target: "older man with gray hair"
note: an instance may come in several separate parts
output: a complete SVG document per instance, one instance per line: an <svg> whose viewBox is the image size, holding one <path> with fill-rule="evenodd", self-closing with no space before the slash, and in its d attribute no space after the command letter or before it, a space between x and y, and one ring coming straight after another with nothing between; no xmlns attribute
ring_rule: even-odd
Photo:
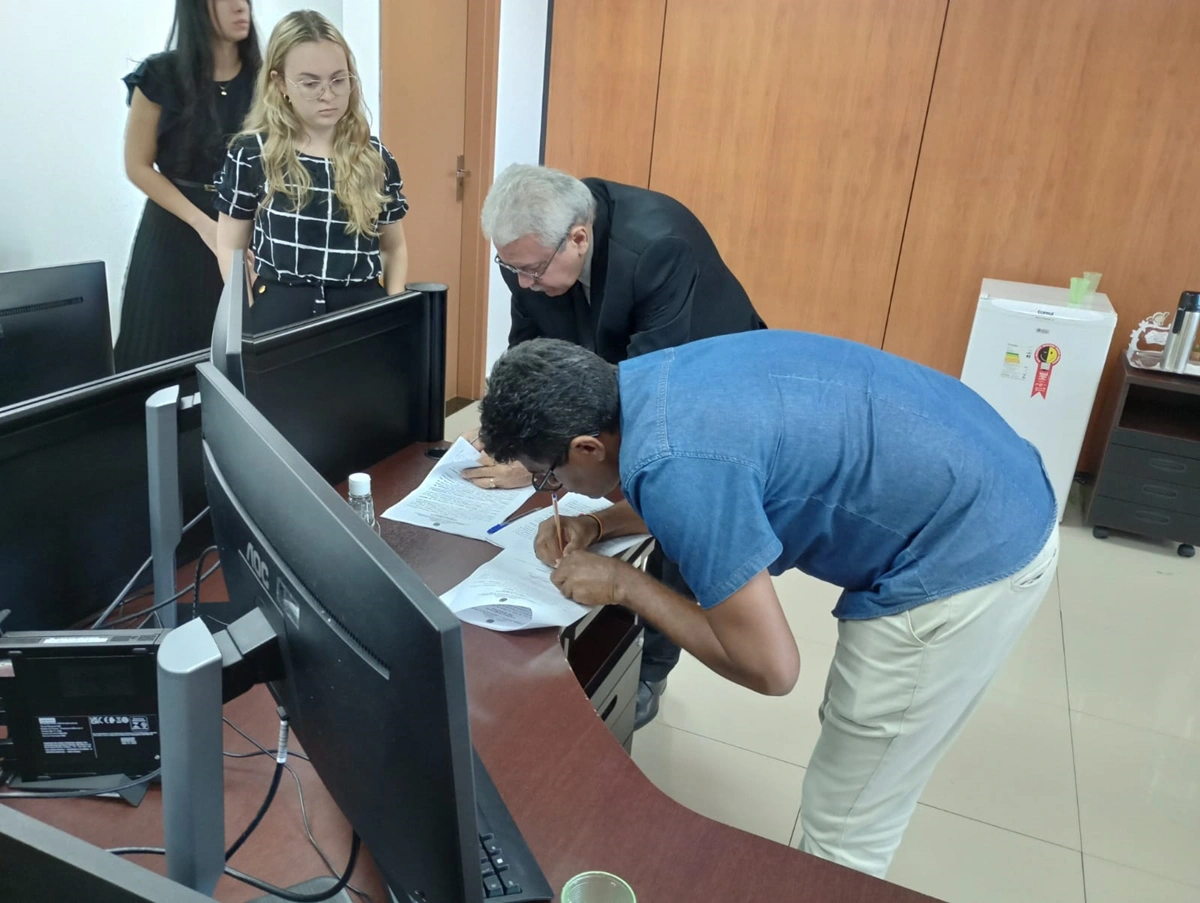
<svg viewBox="0 0 1200 903"><path fill-rule="evenodd" d="M562 339L586 348L613 364L647 353L714 336L766 328L740 283L725 264L705 227L691 211L674 199L653 191L596 178L580 179L552 168L518 164L507 167L494 182L482 210L482 230L498 250L495 259L512 294L509 347L534 338ZM667 675L679 658L679 648L658 631L647 626L635 724L639 728L654 718ZM497 464L486 457L464 476L486 489L529 485L530 474L518 464ZM673 589L691 598L677 566L655 551L646 570Z"/></svg>

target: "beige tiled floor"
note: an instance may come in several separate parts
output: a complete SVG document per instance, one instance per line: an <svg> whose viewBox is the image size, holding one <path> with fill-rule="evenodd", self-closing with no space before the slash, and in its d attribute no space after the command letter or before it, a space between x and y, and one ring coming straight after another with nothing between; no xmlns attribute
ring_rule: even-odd
<svg viewBox="0 0 1200 903"><path fill-rule="evenodd" d="M1179 559L1173 548L1121 538L1096 541L1076 513L1068 514L1056 586L964 733L934 773L888 879L954 903L1200 903L1200 561ZM778 840L779 825L796 820L801 772L819 732L816 713L837 634L830 612L838 591L796 573L775 582L801 650L803 675L791 697L767 700L721 680L686 655L668 685L658 722L636 735L633 758L670 795L699 812Z"/></svg>
<svg viewBox="0 0 1200 903"><path fill-rule="evenodd" d="M919 805L888 879L955 903L1200 903L1200 560L1180 559L1172 547L1122 538L1097 541L1072 511L1063 529L1061 561L1056 585L959 741L939 766ZM671 797L707 816L782 842L794 842L804 767L819 731L816 712L836 637L836 623L830 615L838 590L793 572L775 582L802 656L802 674L795 692L781 700L761 697L723 681L686 655L670 680L658 720L635 736L634 760ZM473 424L474 408L452 417L450 436Z"/></svg>

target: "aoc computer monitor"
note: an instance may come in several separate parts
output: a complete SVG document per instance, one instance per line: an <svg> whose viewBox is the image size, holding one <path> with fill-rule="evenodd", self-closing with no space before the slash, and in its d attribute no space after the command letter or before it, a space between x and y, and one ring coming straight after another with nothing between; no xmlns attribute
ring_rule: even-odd
<svg viewBox="0 0 1200 903"><path fill-rule="evenodd" d="M199 367L205 477L214 531L230 601L243 611L260 610L278 638L283 678L268 685L325 785L371 852L386 881L400 899L473 901L482 899L473 768L461 630L458 619L260 412L210 364Z"/></svg>

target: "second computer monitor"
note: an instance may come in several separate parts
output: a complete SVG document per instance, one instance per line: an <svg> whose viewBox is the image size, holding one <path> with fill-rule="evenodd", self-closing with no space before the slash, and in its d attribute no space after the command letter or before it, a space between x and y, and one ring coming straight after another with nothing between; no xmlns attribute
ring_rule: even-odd
<svg viewBox="0 0 1200 903"><path fill-rule="evenodd" d="M239 249L233 252L230 275L220 295L211 338L211 361L239 390L244 390L241 357L243 326L249 293L245 264L245 252Z"/></svg>
<svg viewBox="0 0 1200 903"><path fill-rule="evenodd" d="M0 273L0 408L114 374L114 370L105 265L100 261Z"/></svg>
<svg viewBox="0 0 1200 903"><path fill-rule="evenodd" d="M16 903L23 901L87 901L91 903L212 903L210 899L93 845L4 805L0 806L0 900Z"/></svg>
<svg viewBox="0 0 1200 903"><path fill-rule="evenodd" d="M256 336L244 336L240 348L245 395L322 476L333 484L413 443L441 440L444 432L444 296L409 291Z"/></svg>
<svg viewBox="0 0 1200 903"><path fill-rule="evenodd" d="M160 389L178 385L185 396L196 392L195 366L205 355L196 353L150 365L0 410L0 609L12 609L6 630L65 630L109 604L151 553L145 400ZM200 431L198 418L179 434L180 486L185 524L201 512L205 504L200 456ZM191 561L207 543L207 524L203 522L188 534L179 552L180 561Z"/></svg>

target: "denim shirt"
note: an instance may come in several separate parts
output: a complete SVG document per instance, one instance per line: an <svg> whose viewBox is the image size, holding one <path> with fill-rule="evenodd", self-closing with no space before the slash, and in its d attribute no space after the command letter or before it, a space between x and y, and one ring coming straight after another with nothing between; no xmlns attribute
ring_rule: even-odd
<svg viewBox="0 0 1200 903"><path fill-rule="evenodd" d="M775 576L792 567L845 589L833 612L840 619L864 619L892 614L1009 577L1031 562L1047 541L1057 517L1055 498L1037 450L1015 433L992 407L959 380L867 346L829 337L796 332L769 330L714 338L642 356L620 364L621 431L620 472L625 495L706 609L724 601L764 568Z"/></svg>

